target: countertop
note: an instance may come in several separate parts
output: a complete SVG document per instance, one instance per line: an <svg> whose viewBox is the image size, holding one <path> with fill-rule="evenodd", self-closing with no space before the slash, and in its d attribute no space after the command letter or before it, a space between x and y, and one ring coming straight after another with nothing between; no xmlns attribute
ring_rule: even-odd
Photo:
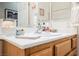
<svg viewBox="0 0 79 59"><path fill-rule="evenodd" d="M21 49L29 48L35 46L46 43L57 40L67 37L77 34L75 33L62 33L61 35L53 36L45 37L41 37L37 39L25 39L17 38L14 36L6 36L2 34L0 34L0 40L4 40L7 41L12 44Z"/></svg>

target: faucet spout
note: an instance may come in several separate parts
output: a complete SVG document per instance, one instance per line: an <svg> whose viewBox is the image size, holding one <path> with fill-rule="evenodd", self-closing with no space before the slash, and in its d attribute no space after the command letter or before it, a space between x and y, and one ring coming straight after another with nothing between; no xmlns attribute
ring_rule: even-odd
<svg viewBox="0 0 79 59"><path fill-rule="evenodd" d="M36 33L41 33L42 30L41 25L39 22L37 28Z"/></svg>

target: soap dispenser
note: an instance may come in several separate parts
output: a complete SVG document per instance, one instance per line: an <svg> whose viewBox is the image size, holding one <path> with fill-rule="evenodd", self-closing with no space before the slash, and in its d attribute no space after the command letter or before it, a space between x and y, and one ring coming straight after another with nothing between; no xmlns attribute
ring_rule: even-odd
<svg viewBox="0 0 79 59"><path fill-rule="evenodd" d="M45 22L43 22L42 27L42 31L45 31L46 27L45 26Z"/></svg>
<svg viewBox="0 0 79 59"><path fill-rule="evenodd" d="M24 29L16 29L16 35L23 35L24 33Z"/></svg>

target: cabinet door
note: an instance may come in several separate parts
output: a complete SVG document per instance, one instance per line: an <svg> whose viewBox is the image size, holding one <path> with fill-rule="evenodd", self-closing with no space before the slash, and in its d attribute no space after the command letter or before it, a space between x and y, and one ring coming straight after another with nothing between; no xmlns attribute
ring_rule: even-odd
<svg viewBox="0 0 79 59"><path fill-rule="evenodd" d="M23 49L19 49L19 48L5 41L4 42L4 47L3 52L4 50L3 54L4 52L4 56L24 56L25 55L25 51Z"/></svg>
<svg viewBox="0 0 79 59"><path fill-rule="evenodd" d="M77 54L77 49L75 49L71 51L67 56L76 56Z"/></svg>
<svg viewBox="0 0 79 59"><path fill-rule="evenodd" d="M63 56L67 54L69 51L70 53L71 47L71 40L66 40L66 41L59 43L55 45L55 55L59 56Z"/></svg>
<svg viewBox="0 0 79 59"><path fill-rule="evenodd" d="M42 50L35 53L31 54L31 56L52 56L52 48L48 48L43 50Z"/></svg>
<svg viewBox="0 0 79 59"><path fill-rule="evenodd" d="M1 53L3 53L2 49L3 51L2 47L3 49L3 42L4 41L0 40L0 56L4 55Z"/></svg>
<svg viewBox="0 0 79 59"><path fill-rule="evenodd" d="M72 48L76 48L77 46L77 38L72 38Z"/></svg>

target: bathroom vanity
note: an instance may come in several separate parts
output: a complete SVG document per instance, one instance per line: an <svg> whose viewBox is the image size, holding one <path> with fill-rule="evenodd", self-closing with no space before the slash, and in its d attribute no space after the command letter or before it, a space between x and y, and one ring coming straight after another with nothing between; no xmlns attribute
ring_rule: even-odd
<svg viewBox="0 0 79 59"><path fill-rule="evenodd" d="M3 32L0 35L0 55L7 56L73 56L77 55L77 34L73 33L67 33L68 32L74 32L76 31L76 27L73 26L76 25L77 19L74 19L78 17L74 16L75 14L76 16L77 12L75 12L76 7L73 11L74 4L70 2L62 2L64 3L60 2L61 3L57 2L29 2L23 3L25 2L19 3L18 1L18 4L14 2L8 3L1 2L0 9L1 9L0 14L0 22L1 28L0 32ZM35 31L36 32L41 32L42 30L40 29L44 29L43 31L48 31L57 30L57 32L67 32L65 33L64 33L57 35L49 35L48 33L46 34L41 34L43 35L39 38L35 39L18 38L15 36L11 36L14 35L15 35L16 32L17 35L24 34L26 32L30 33L31 32ZM2 21L5 20L15 20L13 19L5 19L4 17L6 13L3 12L6 6L7 6L7 9L13 9L17 11L18 11L18 19L15 19L17 20L13 22L7 21ZM22 29L21 31L19 27L22 27ZM18 26L15 25L17 24ZM48 29L50 28L51 30ZM7 35L9 36L4 36ZM54 32L56 31L52 31ZM32 27L34 28L31 28ZM3 35L4 34L6 35Z"/></svg>
<svg viewBox="0 0 79 59"><path fill-rule="evenodd" d="M2 54L3 52L3 40L0 40L0 56L4 55Z"/></svg>
<svg viewBox="0 0 79 59"><path fill-rule="evenodd" d="M0 41L4 42L0 44L2 44L2 46L0 46L1 47L3 48L3 52L2 55L7 56L73 56L77 55L77 35L75 34L67 34L67 33L62 35L56 36L55 36L47 38L48 37L44 37L37 39L33 40L29 39L20 39L12 37L11 38L9 37L4 37L3 35L2 40L0 38Z"/></svg>

